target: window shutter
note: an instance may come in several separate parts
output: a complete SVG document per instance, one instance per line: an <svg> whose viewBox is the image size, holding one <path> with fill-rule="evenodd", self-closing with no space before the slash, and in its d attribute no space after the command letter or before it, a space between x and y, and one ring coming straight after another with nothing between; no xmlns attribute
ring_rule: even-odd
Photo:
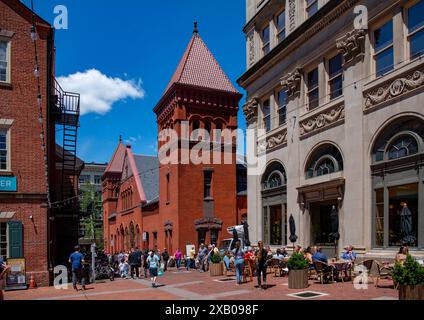
<svg viewBox="0 0 424 320"><path fill-rule="evenodd" d="M9 258L23 258L23 241L22 226L22 222L20 221L9 221L8 223L9 235Z"/></svg>

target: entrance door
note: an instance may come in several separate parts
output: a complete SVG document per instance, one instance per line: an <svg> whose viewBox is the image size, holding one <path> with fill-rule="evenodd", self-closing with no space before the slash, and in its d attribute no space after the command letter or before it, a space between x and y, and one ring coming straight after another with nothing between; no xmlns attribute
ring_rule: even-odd
<svg viewBox="0 0 424 320"><path fill-rule="evenodd" d="M331 232L331 223L330 216L333 206L338 207L337 202L323 202L311 204L310 208L311 228L311 245L318 246L322 247L325 254L329 257L334 255L334 243L330 241L329 236Z"/></svg>

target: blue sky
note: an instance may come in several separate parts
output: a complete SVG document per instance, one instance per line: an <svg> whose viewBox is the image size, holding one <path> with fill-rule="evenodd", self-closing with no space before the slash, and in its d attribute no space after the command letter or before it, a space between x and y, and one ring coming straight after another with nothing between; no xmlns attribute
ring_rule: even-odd
<svg viewBox="0 0 424 320"><path fill-rule="evenodd" d="M108 102L117 100L108 113L87 113L81 117L81 125L79 133L78 155L86 162L105 162L109 160L116 146L120 133L124 140L131 141L134 152L152 155L156 153L157 128L153 108L161 96L177 65L192 35L194 19L198 21L201 36L233 83L243 93L242 89L237 86L236 80L245 70L245 42L242 30L245 20L245 0L185 0L181 1L171 0L158 1L132 0L115 1L111 0L34 0L35 11L52 24L55 18L54 9L55 5L65 5L68 10L68 30L56 30L56 76L61 77L78 74L84 76L87 70L91 70L95 77L101 77L101 81L94 80L94 85L109 81L109 86L117 83L126 87L121 100L118 93ZM239 118L239 126L244 129L245 125L243 114L240 109ZM87 91L93 81L80 90ZM96 90L110 91L97 86ZM28 5L31 0L23 0Z"/></svg>

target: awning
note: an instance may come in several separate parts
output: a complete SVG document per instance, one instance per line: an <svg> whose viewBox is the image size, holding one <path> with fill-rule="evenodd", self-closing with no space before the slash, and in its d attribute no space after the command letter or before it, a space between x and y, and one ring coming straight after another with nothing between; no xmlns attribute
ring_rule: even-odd
<svg viewBox="0 0 424 320"><path fill-rule="evenodd" d="M15 212L0 212L0 220L9 220L13 218L15 214Z"/></svg>

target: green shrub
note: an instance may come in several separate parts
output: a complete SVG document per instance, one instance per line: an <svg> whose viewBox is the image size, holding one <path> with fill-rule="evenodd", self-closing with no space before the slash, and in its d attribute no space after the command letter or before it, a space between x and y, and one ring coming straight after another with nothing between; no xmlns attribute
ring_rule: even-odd
<svg viewBox="0 0 424 320"><path fill-rule="evenodd" d="M289 270L300 270L307 269L309 265L308 261L306 259L303 254L297 253L293 253L293 254L290 258L287 266Z"/></svg>
<svg viewBox="0 0 424 320"><path fill-rule="evenodd" d="M420 285L424 284L424 268L416 261L415 261L411 255L408 255L403 265L399 263L396 263L393 272L392 277L395 283L397 283L400 285L411 286Z"/></svg>
<svg viewBox="0 0 424 320"><path fill-rule="evenodd" d="M222 261L222 257L218 254L212 254L211 257L211 262L215 264L220 263Z"/></svg>

